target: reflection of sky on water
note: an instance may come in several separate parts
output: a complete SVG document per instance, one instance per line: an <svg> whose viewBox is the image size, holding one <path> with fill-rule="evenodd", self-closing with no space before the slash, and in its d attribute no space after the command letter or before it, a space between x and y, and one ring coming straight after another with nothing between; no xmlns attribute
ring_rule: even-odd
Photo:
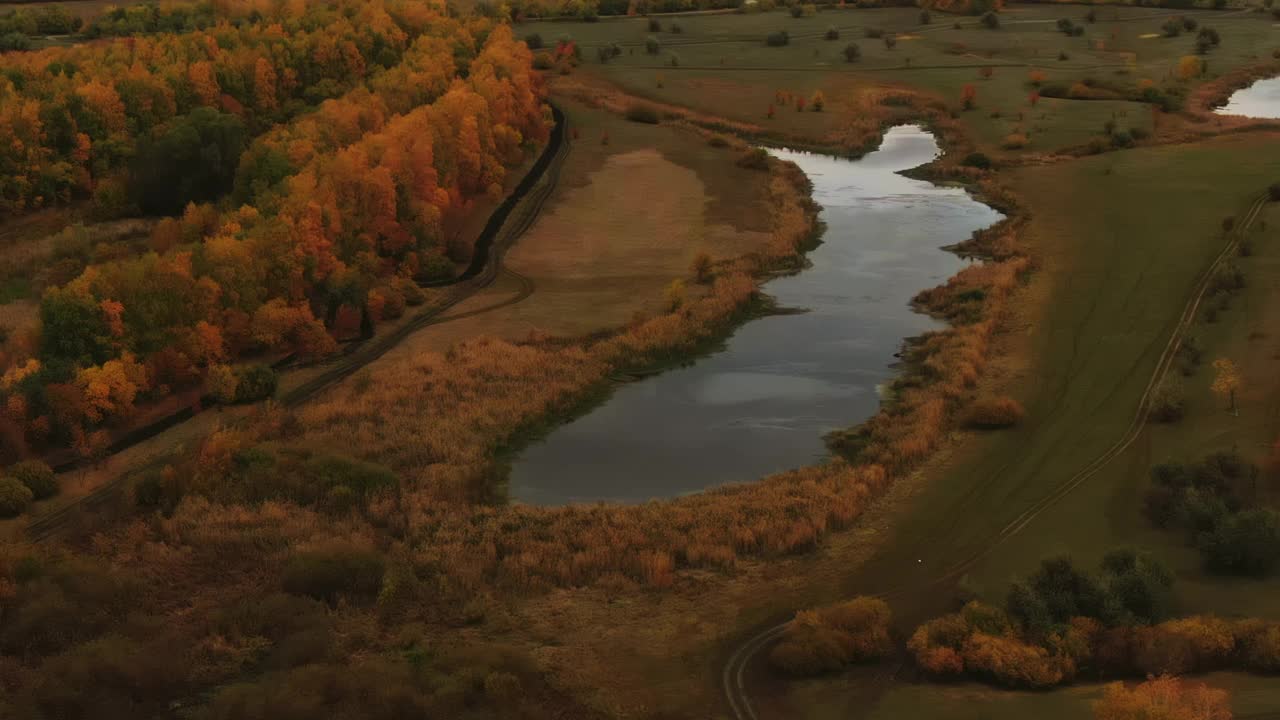
<svg viewBox="0 0 1280 720"><path fill-rule="evenodd" d="M1233 92L1226 104L1215 111L1220 114L1269 119L1280 119L1280 77L1256 81L1249 87Z"/></svg>
<svg viewBox="0 0 1280 720"><path fill-rule="evenodd" d="M601 500L632 502L693 492L727 482L746 481L824 458L823 433L865 420L878 408L877 387L893 375L890 366L904 338L938 327L937 322L911 311L908 302L917 291L941 283L963 265L958 258L938 248L967 239L973 231L996 222L1001 215L956 188L943 188L896 173L931 161L940 151L931 135L912 125L889 130L881 149L855 162L818 154L776 150L773 154L795 162L809 175L827 227L822 244L808 255L811 266L798 274L769 281L765 289L784 307L806 309L804 313L773 316L748 322L727 341L725 349L684 367L620 387L607 402L525 450L513 463L510 490L513 500L547 504Z"/></svg>

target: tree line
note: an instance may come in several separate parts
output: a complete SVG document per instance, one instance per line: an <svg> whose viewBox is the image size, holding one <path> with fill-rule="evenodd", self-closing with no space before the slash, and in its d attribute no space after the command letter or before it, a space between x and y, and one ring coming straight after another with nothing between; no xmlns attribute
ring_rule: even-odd
<svg viewBox="0 0 1280 720"><path fill-rule="evenodd" d="M6 410L0 449L12 456L49 444L72 445L89 454L106 443L106 428L132 413L137 402L197 384L212 370L252 352L327 353L335 344L328 330L343 308L354 308L371 324L396 315L416 297L411 278L449 268L447 234L480 196L500 196L507 166L519 160L528 144L544 141L549 123L529 51L504 25L450 18L425 2L390 0L385 4L342 1L311 7L302 15L185 34L117 39L101 45L8 58L0 91L16 101L0 103L0 125L18 115L19 140L6 147L33 176L10 177L6 197L12 210L60 197L92 193L98 206L135 199L139 209L182 213L157 225L149 253L90 265L74 280L46 291L40 305L40 332L9 339L0 376L0 400ZM191 202L225 197L221 208ZM251 139L257 129L290 118Z"/></svg>

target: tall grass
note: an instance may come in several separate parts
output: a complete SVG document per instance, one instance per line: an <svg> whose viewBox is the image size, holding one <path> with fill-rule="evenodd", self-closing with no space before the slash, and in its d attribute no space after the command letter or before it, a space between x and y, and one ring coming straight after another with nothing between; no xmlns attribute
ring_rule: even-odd
<svg viewBox="0 0 1280 720"><path fill-rule="evenodd" d="M842 456L828 462L690 496L633 506L599 505L553 508L495 503L503 450L533 427L562 416L604 386L613 371L669 360L726 331L759 291L755 276L763 269L794 262L814 227L816 208L807 199L807 180L793 165L771 161L772 240L761 254L737 261L721 272L708 292L668 314L636 322L618 332L582 345L538 337L519 343L483 338L465 341L445 353L426 353L375 367L369 382L338 389L299 412L290 432L267 433L268 437L319 448L343 447L395 469L403 478L398 494L370 503L366 520L402 538L415 566L459 593L495 587L518 592L583 585L620 574L653 588L671 585L682 568L728 568L744 557L777 556L809 550L828 534L853 524L874 498L930 454L949 429L983 368L997 317L1028 262L1018 255L966 268L942 286L920 294L919 307L954 321L953 327L927 335L909 352L911 370L896 384L894 400L862 426L831 440Z"/></svg>

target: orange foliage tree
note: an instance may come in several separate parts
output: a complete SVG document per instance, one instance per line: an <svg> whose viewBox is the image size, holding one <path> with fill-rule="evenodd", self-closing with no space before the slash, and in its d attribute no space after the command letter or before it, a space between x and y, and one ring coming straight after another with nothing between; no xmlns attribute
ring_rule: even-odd
<svg viewBox="0 0 1280 720"><path fill-rule="evenodd" d="M1131 687L1118 682L1108 686L1102 699L1094 702L1094 720L1231 720L1233 716L1227 691L1208 687L1202 683L1190 683L1165 674Z"/></svg>

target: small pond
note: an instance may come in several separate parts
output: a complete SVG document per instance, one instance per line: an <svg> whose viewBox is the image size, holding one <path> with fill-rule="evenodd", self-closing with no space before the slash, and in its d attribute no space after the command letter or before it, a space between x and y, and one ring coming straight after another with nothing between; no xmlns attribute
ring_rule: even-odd
<svg viewBox="0 0 1280 720"><path fill-rule="evenodd" d="M1226 104L1214 110L1219 114L1241 116L1264 119L1280 119L1280 77L1257 80L1251 85L1233 93Z"/></svg>
<svg viewBox="0 0 1280 720"><path fill-rule="evenodd" d="M933 136L917 126L897 126L887 133L880 148L855 162L821 154L776 150L772 153L799 165L812 181L826 227L821 244L807 255L811 265L799 273L770 280L764 288L784 308L805 309L804 313L772 315L745 323L716 351L688 365L618 387L602 405L556 429L513 459L508 493L514 501L546 505L596 501L638 502L699 491L726 483L747 481L821 460L827 455L823 434L864 421L879 408L879 387L893 376L895 357L905 338L939 327L941 323L913 311L908 302L918 291L939 284L960 269L964 261L941 247L966 240L974 231L995 223L1003 216L958 188L939 186L897 174L932 161L941 152Z"/></svg>

